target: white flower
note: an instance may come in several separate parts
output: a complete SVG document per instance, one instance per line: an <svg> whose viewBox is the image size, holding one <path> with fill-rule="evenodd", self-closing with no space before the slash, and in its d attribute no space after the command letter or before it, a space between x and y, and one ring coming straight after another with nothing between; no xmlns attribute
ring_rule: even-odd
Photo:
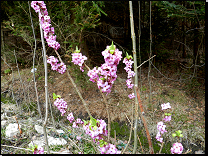
<svg viewBox="0 0 208 156"><path fill-rule="evenodd" d="M30 71L33 73L34 73L34 70L36 73L37 69L35 68L34 68Z"/></svg>

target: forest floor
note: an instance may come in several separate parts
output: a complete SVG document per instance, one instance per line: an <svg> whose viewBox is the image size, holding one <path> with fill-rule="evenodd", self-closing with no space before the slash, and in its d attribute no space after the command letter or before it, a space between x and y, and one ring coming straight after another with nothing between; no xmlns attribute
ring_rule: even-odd
<svg viewBox="0 0 208 156"><path fill-rule="evenodd" d="M205 151L205 83L203 79L199 82L197 82L190 78L191 73L176 70L170 65L161 65L157 67L160 71L159 73L153 66L150 74L151 86L151 100L149 103L149 93L150 91L148 79L148 67L142 67L141 81L139 75L139 86L141 89L141 98L150 134L153 140L153 146L159 146L159 143L154 139L157 133L157 123L162 120L161 104L169 102L171 106L172 119L170 124L167 124L167 133L164 140L169 141L171 145L176 142L175 138L172 138L171 134L177 130L182 130L183 137L181 141L184 147L183 154L188 150L193 150L189 153L193 153L198 150L202 150ZM13 67L13 78L11 73L1 75L1 92L3 97L10 98L12 97L12 85L13 87L13 91L16 102L21 106L19 112L15 112L15 115L21 118L20 114L22 113L26 116L31 117L38 117L36 102L37 102L33 79L33 74L30 68L20 70L21 81L16 66ZM132 120L132 104L134 104L134 100L129 100L128 95L134 91L126 87L126 79L127 75L123 69L118 69L118 78L117 78L110 94L106 96L109 106L111 121L119 123L120 129L125 125L127 125L129 130L121 131L114 125L112 125L111 137L114 138L114 130L118 131L116 134L117 140L121 140L125 143L128 141L130 125L129 120ZM75 118L89 119L87 112L66 73L62 75L54 71L48 70L48 90L53 109L53 114L55 121L60 121L65 124L69 124L66 116L62 117L59 111L53 104L53 93L60 95L67 103L69 108L68 113L73 111ZM73 66L70 66L69 70L81 93L86 102L93 117L97 119L104 119L107 123L107 114L105 105L101 94L98 89L96 84L89 81L86 72L82 73L78 71L80 69ZM45 113L44 98L45 100L44 76L43 65L38 65L36 74L37 88L43 117ZM141 138L141 144L148 144L147 143L145 135L146 135L142 122L139 117L139 124L138 133ZM143 152L148 154L148 145L143 145ZM2 66L1 71L5 71L8 67ZM138 152L141 153L141 148L138 142ZM129 147L133 147L133 140L132 138ZM168 149L164 149L161 153L165 152L169 153ZM160 149L155 149L156 154ZM161 71L166 77L160 74ZM52 121L49 115L49 121ZM5 144L4 140L1 144Z"/></svg>

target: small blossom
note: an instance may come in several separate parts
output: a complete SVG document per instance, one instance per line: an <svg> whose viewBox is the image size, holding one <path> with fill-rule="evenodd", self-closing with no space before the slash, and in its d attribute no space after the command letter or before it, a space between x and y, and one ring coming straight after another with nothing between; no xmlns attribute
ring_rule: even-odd
<svg viewBox="0 0 208 156"><path fill-rule="evenodd" d="M74 117L72 111L70 114L68 114L67 118L70 122L71 124L72 122L74 119Z"/></svg>
<svg viewBox="0 0 208 156"><path fill-rule="evenodd" d="M177 142L173 144L173 147L171 147L171 153L174 154L181 154L183 150L183 145L180 143Z"/></svg>
<svg viewBox="0 0 208 156"><path fill-rule="evenodd" d="M165 109L171 108L169 101L168 103L161 104L162 110L166 110Z"/></svg>
<svg viewBox="0 0 208 156"><path fill-rule="evenodd" d="M135 96L134 93L131 94L127 96L131 99L136 97Z"/></svg>
<svg viewBox="0 0 208 156"><path fill-rule="evenodd" d="M159 131L156 136L157 141L160 141L162 144L163 140L163 137L162 139L161 135Z"/></svg>
<svg viewBox="0 0 208 156"><path fill-rule="evenodd" d="M76 139L79 140L82 138L80 136L76 136Z"/></svg>
<svg viewBox="0 0 208 156"><path fill-rule="evenodd" d="M165 118L163 119L166 123L167 122L171 120L171 116L165 116Z"/></svg>

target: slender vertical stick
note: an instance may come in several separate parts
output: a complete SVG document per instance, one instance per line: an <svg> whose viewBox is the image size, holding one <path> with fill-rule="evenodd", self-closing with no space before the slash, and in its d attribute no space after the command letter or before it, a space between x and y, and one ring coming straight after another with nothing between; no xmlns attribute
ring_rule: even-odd
<svg viewBox="0 0 208 156"><path fill-rule="evenodd" d="M47 135L46 130L46 125L48 117L48 93L47 78L47 65L46 52L45 45L44 41L43 32L40 22L39 21L40 27L41 37L43 49L43 58L45 70L45 100L46 108L45 106L46 110L45 121L44 120L43 127L44 133L46 144L47 149L47 153L50 154L48 143Z"/></svg>
<svg viewBox="0 0 208 156"><path fill-rule="evenodd" d="M151 82L150 78L151 64L150 60L149 59L149 63L148 76L148 80L150 89L149 96L149 103L151 103ZM152 36L151 23L151 0L150 3L150 54L149 58L151 58L152 54L152 48L151 50L152 42Z"/></svg>
<svg viewBox="0 0 208 156"><path fill-rule="evenodd" d="M139 64L141 64L141 59L140 46L141 30L141 26L140 21L141 21L140 12L141 8L140 1L138 1L139 9L139 34L138 32L139 36L139 42L138 40L139 46ZM142 84L141 73L141 67L139 71L140 81L141 87L139 87L142 88ZM141 94L142 90L140 88L140 94Z"/></svg>
<svg viewBox="0 0 208 156"><path fill-rule="evenodd" d="M148 141L149 145L149 148L150 154L154 154L153 148L151 140L151 135L150 137L149 130L148 129L146 120L144 114L143 116L144 112L142 104L140 97L139 90L138 92L138 87L136 87L136 91L139 103L140 111L141 109L141 114L140 114L143 121L143 122L145 129Z"/></svg>
<svg viewBox="0 0 208 156"><path fill-rule="evenodd" d="M41 114L39 101L37 89L36 85L35 74L34 66L35 62L35 58L36 46L37 46L36 43L36 39L34 30L32 18L31 13L29 1L28 0L29 10L31 21L31 25L33 32L33 34L35 42L34 52L33 61L33 72L34 70L33 74L34 80L34 85L36 93L37 100L38 110L41 120L42 120L42 114Z"/></svg>
<svg viewBox="0 0 208 156"><path fill-rule="evenodd" d="M131 52L133 52L134 64L135 80L134 85L134 93L136 94L135 87L138 87L138 79L137 64L136 49L136 39L134 31L134 25L133 14L132 1L129 1L130 13L130 19L131 31L131 35L133 47L133 51ZM136 152L137 146L137 135L138 119L138 100L136 95L135 99L135 118L134 133L134 145L133 154L137 153Z"/></svg>

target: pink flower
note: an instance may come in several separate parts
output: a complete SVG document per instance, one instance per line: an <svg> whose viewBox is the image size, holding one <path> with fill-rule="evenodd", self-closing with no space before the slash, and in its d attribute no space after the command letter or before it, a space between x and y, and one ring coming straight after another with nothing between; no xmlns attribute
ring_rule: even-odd
<svg viewBox="0 0 208 156"><path fill-rule="evenodd" d="M65 73L66 69L66 65L63 63L61 63L57 65L57 71L62 74Z"/></svg>
<svg viewBox="0 0 208 156"><path fill-rule="evenodd" d="M135 85L130 83L132 83L131 79L127 79L126 82L126 83L129 89L130 88L133 89L131 88Z"/></svg>
<svg viewBox="0 0 208 156"><path fill-rule="evenodd" d="M171 108L169 101L168 103L161 104L162 110L166 110L165 109Z"/></svg>
<svg viewBox="0 0 208 156"><path fill-rule="evenodd" d="M44 154L44 148L43 147L39 147L38 150L39 154Z"/></svg>
<svg viewBox="0 0 208 156"><path fill-rule="evenodd" d="M165 116L165 118L163 119L166 123L167 122L171 120L171 116Z"/></svg>
<svg viewBox="0 0 208 156"><path fill-rule="evenodd" d="M130 94L128 96L130 99L135 98L135 97L134 93Z"/></svg>
<svg viewBox="0 0 208 156"><path fill-rule="evenodd" d="M183 145L180 143L177 142L173 144L173 147L171 147L171 153L174 154L181 154L183 150Z"/></svg>
<svg viewBox="0 0 208 156"><path fill-rule="evenodd" d="M84 124L84 122L79 118L77 118L76 123L79 124Z"/></svg>
<svg viewBox="0 0 208 156"><path fill-rule="evenodd" d="M60 45L57 41L56 43L56 38L54 39L50 39L52 35L53 33L54 35L54 29L55 28L51 29L51 23L50 25L51 21L50 16L48 16L48 14L46 6L44 2L45 1L32 1L31 3L31 7L35 10L36 14L38 11L39 15L39 20L42 28L44 32L44 38L45 36L47 43L48 41L48 46L54 48L56 50L58 50L60 47Z"/></svg>
<svg viewBox="0 0 208 156"><path fill-rule="evenodd" d="M74 119L74 117L72 111L70 114L68 114L67 118L70 122L71 124L72 122Z"/></svg>
<svg viewBox="0 0 208 156"><path fill-rule="evenodd" d="M86 59L87 61L87 57L86 56L82 56L82 53L78 53L74 52L76 53L72 53L72 61L75 65L79 65L80 66L80 70L83 72L84 71L83 68L84 67L83 64Z"/></svg>
<svg viewBox="0 0 208 156"><path fill-rule="evenodd" d="M157 127L158 130L163 134L164 132L168 132L164 129L166 128L166 124L165 126L162 121L160 122L158 122Z"/></svg>
<svg viewBox="0 0 208 156"><path fill-rule="evenodd" d="M163 140L163 137L162 139L161 135L159 131L156 136L157 141L160 141L162 144Z"/></svg>
<svg viewBox="0 0 208 156"><path fill-rule="evenodd" d="M82 138L80 136L76 136L76 139L79 140Z"/></svg>

